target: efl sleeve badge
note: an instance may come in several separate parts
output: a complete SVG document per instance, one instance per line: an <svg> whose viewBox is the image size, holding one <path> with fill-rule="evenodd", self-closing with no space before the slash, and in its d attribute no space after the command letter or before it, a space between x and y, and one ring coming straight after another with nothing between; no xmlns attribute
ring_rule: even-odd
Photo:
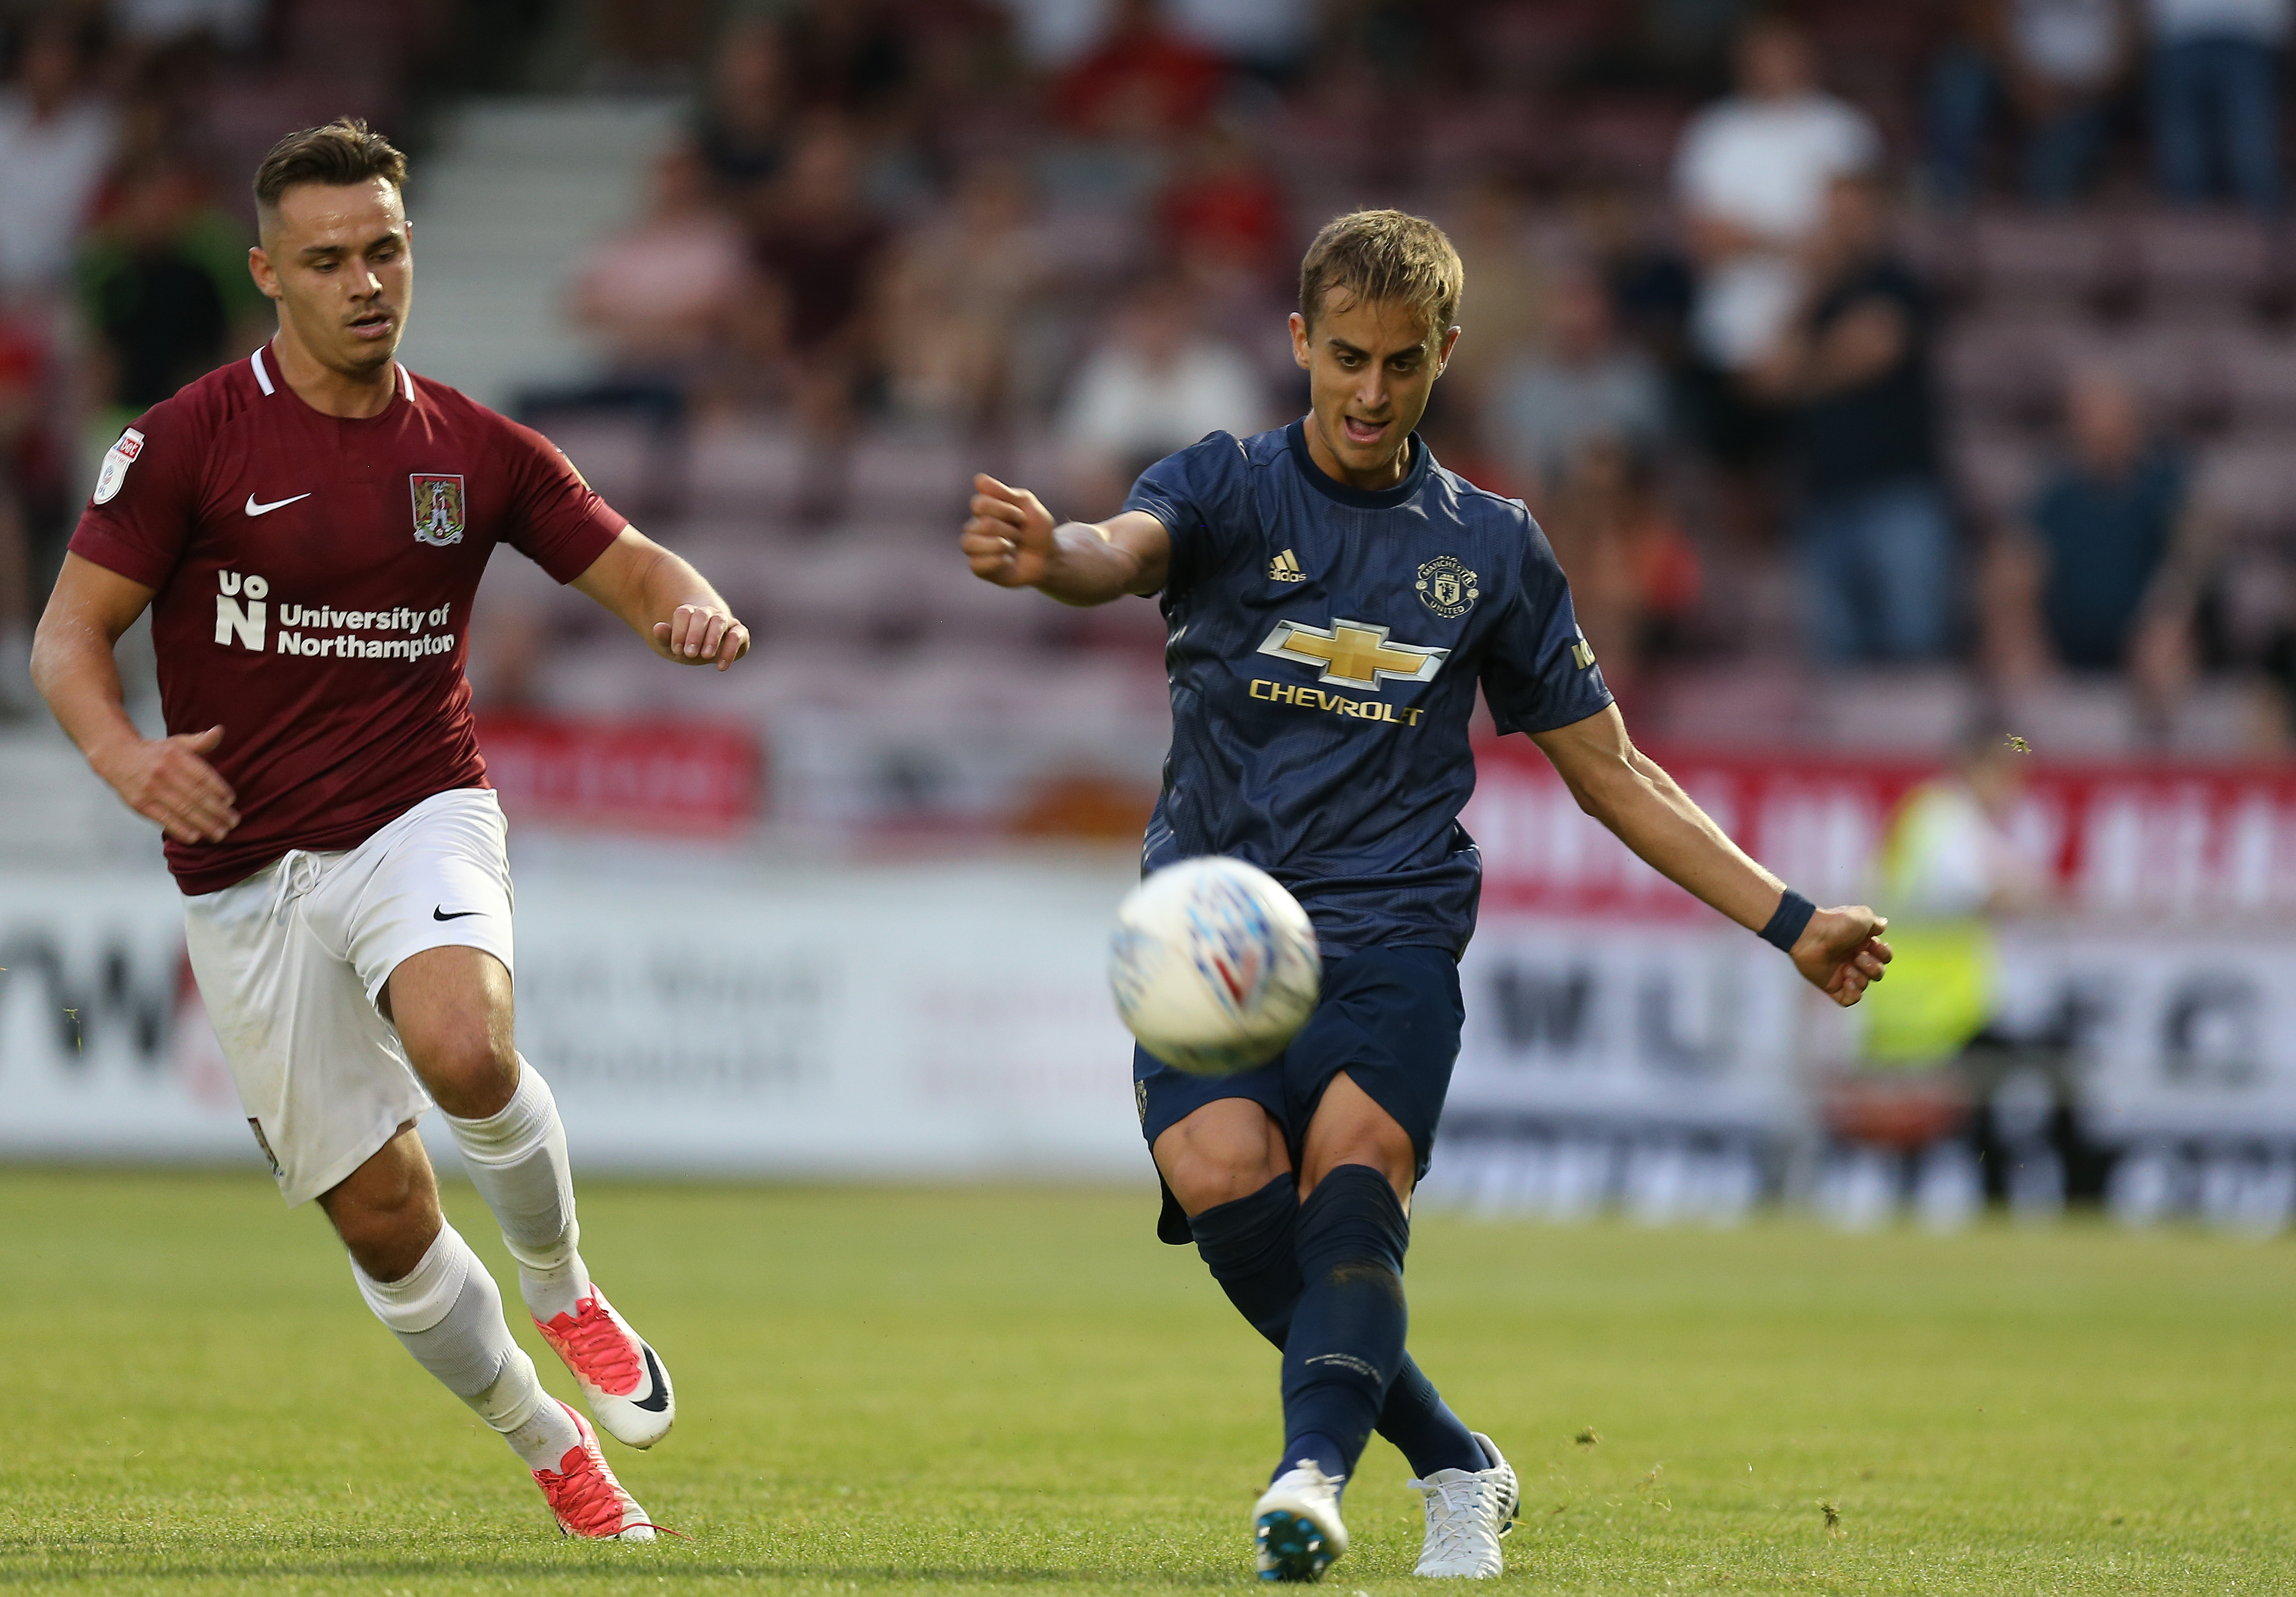
<svg viewBox="0 0 2296 1597"><path fill-rule="evenodd" d="M411 474L410 479L413 506L414 536L417 541L430 546L447 546L462 541L465 528L464 479L461 475Z"/></svg>
<svg viewBox="0 0 2296 1597"><path fill-rule="evenodd" d="M133 427L126 430L104 456L93 495L93 503L100 505L111 502L121 489L128 470L139 455L145 437Z"/></svg>

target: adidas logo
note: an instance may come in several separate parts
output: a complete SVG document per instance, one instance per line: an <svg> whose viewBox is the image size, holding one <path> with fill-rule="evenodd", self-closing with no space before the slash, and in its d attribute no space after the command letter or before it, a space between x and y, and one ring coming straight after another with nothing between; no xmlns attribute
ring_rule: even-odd
<svg viewBox="0 0 2296 1597"><path fill-rule="evenodd" d="M1270 560L1267 569L1268 579L1279 582L1300 582L1306 577L1292 549L1286 548Z"/></svg>

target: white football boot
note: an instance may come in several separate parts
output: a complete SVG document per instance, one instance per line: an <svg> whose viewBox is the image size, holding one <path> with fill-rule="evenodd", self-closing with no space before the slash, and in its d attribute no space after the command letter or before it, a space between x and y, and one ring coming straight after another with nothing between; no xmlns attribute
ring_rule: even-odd
<svg viewBox="0 0 2296 1597"><path fill-rule="evenodd" d="M578 1445L564 1454L557 1470L535 1470L532 1476L544 1493L562 1534L570 1537L640 1542L655 1541L657 1528L605 1463L592 1426L577 1412L561 1403L578 1432Z"/></svg>
<svg viewBox="0 0 2296 1597"><path fill-rule="evenodd" d="M1348 1536L1339 1512L1340 1492L1346 1478L1329 1478L1314 1461L1302 1459L1272 1483L1254 1507L1258 1576L1262 1581L1315 1581L1348 1549Z"/></svg>
<svg viewBox="0 0 2296 1597"><path fill-rule="evenodd" d="M670 1429L676 1416L674 1389L660 1357L611 1306L594 1282L572 1314L562 1314L548 1322L536 1321L537 1329L566 1364L599 1425L624 1445L639 1449L649 1448Z"/></svg>
<svg viewBox="0 0 2296 1597"><path fill-rule="evenodd" d="M1516 1474L1487 1435L1472 1433L1491 1463L1480 1472L1447 1468L1409 1484L1424 1497L1426 1526L1423 1552L1414 1573L1420 1577L1486 1578L1500 1576L1505 1564L1499 1541L1514 1525L1521 1490Z"/></svg>

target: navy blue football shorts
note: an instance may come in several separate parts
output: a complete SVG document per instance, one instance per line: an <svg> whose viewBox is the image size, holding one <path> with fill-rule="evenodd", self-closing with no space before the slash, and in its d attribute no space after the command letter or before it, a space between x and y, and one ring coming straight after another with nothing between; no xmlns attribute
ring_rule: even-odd
<svg viewBox="0 0 2296 1597"><path fill-rule="evenodd" d="M1423 1177L1460 1044L1464 1010L1456 961L1447 950L1431 946L1375 946L1324 961L1318 1006L1283 1052L1264 1065L1227 1077L1200 1076L1177 1070L1135 1047L1136 1098L1144 1138L1152 1148L1164 1131L1210 1102L1231 1097L1258 1102L1283 1129L1295 1171L1310 1121L1331 1079L1342 1070L1404 1129L1414 1148L1417 1174ZM1176 1245L1191 1240L1185 1216L1167 1189L1158 1234Z"/></svg>

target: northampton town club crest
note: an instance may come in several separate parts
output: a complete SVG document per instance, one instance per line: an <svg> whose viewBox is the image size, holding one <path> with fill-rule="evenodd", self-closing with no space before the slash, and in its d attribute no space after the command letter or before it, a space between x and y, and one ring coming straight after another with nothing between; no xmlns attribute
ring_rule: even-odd
<svg viewBox="0 0 2296 1597"><path fill-rule="evenodd" d="M1435 615L1451 619L1467 613L1480 596L1479 577L1456 556L1443 555L1419 567L1415 586L1419 598Z"/></svg>
<svg viewBox="0 0 2296 1597"><path fill-rule="evenodd" d="M413 505L414 535L417 541L431 546L447 546L462 541L465 527L464 479L459 475L411 474L410 479Z"/></svg>

